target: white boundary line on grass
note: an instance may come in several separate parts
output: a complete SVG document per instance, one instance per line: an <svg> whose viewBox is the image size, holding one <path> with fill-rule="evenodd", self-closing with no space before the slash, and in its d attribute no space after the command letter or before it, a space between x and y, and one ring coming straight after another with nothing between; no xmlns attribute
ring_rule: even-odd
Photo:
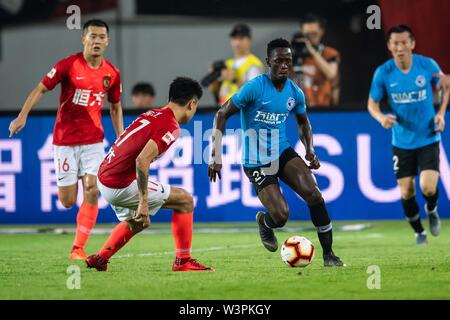
<svg viewBox="0 0 450 320"><path fill-rule="evenodd" d="M193 252L199 252L218 251L230 249L244 249L249 248L260 247L261 245L260 243L254 244L231 245L229 246L216 246L204 248L194 249L190 250ZM139 257L158 256L168 255L172 255L175 253L172 251L165 251L161 252L155 252L135 254L130 254L114 256L113 255L112 259L121 259L133 257L135 256ZM381 238L384 236L382 233L370 233L363 235L356 235L352 234L351 237L368 238L368 239ZM333 237L335 240L342 239L350 237L350 235L338 235Z"/></svg>

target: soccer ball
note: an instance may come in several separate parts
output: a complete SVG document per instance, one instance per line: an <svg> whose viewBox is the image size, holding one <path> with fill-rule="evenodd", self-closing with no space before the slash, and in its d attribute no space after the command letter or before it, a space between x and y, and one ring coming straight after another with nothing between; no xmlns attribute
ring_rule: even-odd
<svg viewBox="0 0 450 320"><path fill-rule="evenodd" d="M314 257L314 246L312 242L306 238L301 236L292 236L286 240L282 246L281 251L281 255L282 259L288 266L293 267L305 267L309 265L312 261Z"/></svg>

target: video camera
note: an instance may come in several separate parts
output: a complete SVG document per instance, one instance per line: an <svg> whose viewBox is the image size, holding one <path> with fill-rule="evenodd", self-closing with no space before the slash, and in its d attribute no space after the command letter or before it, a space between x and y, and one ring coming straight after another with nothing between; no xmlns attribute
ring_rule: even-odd
<svg viewBox="0 0 450 320"><path fill-rule="evenodd" d="M226 69L226 66L225 61L221 60L217 61L215 61L212 65L212 72L211 72L202 78L200 83L203 87L207 87L212 83L219 78L223 69Z"/></svg>
<svg viewBox="0 0 450 320"><path fill-rule="evenodd" d="M293 59L294 65L298 65L302 64L304 58L305 58L311 55L310 54L306 46L305 41L306 37L304 36L302 32L298 32L294 34L292 39L291 44L293 51Z"/></svg>

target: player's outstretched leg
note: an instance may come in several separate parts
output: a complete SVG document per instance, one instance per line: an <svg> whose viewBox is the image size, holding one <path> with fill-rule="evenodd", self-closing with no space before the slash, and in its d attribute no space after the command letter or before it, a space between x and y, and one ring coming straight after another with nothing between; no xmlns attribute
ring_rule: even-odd
<svg viewBox="0 0 450 320"><path fill-rule="evenodd" d="M422 225L420 216L419 207L416 200L415 196L411 197L413 198L405 199L402 198L402 204L406 218L409 223L413 229L415 233L416 239L416 245L425 245L428 243L427 238L427 234Z"/></svg>
<svg viewBox="0 0 450 320"><path fill-rule="evenodd" d="M214 271L214 269L203 265L191 257L191 253L193 229L193 218L194 202L192 196L186 191L180 188L172 187L171 186L170 195L163 207L169 209L173 209L172 222L172 230L175 242L175 260L172 266L172 270L177 272L180 271L188 272L203 271Z"/></svg>
<svg viewBox="0 0 450 320"><path fill-rule="evenodd" d="M273 230L273 229L268 226L265 220L270 218L270 216L264 212L262 211L258 211L256 215L256 221L258 225L261 241L265 248L270 251L273 252L277 251L278 247L278 242Z"/></svg>
<svg viewBox="0 0 450 320"><path fill-rule="evenodd" d="M332 224L323 199L310 170L305 163L300 157L295 157L288 161L282 170L280 177L284 182L294 190L297 194L303 198L309 207L311 219L317 230L318 237L323 250L324 266L331 267L341 267L346 265L335 255L332 248L333 242Z"/></svg>
<svg viewBox="0 0 450 320"><path fill-rule="evenodd" d="M437 181L438 183L439 172L434 170L423 170L420 175L420 187L424 198L426 202L425 207L425 211L428 217L431 235L435 236L439 236L441 229L441 224L440 219L437 208L438 196Z"/></svg>
<svg viewBox="0 0 450 320"><path fill-rule="evenodd" d="M107 271L107 265L111 257L118 251L135 235L141 231L145 229L140 222L135 222L133 219L128 221L123 221L116 226L113 230L110 236L105 243L99 252L86 258L86 261L88 268L94 268L99 271Z"/></svg>
<svg viewBox="0 0 450 320"><path fill-rule="evenodd" d="M98 214L98 189L96 185L96 176L87 174L82 179L83 182L84 200L78 211L76 220L77 224L75 237L69 259L76 260L86 260L86 254L84 249L92 230L95 226Z"/></svg>
<svg viewBox="0 0 450 320"><path fill-rule="evenodd" d="M416 200L415 193L415 184L414 177L413 176L409 177L404 177L397 180L401 190L401 201L405 216L415 233L416 241L416 245L425 245L428 243L427 238L427 234L422 225L420 215L420 210Z"/></svg>
<svg viewBox="0 0 450 320"><path fill-rule="evenodd" d="M345 265L340 258L335 255L332 249L333 240L332 225L331 221L328 214L324 201L320 193L319 203L313 204L308 201L312 201L310 197L306 202L307 201L310 213L311 219L317 230L318 237L322 247L323 251L324 266L329 267L340 267Z"/></svg>
<svg viewBox="0 0 450 320"><path fill-rule="evenodd" d="M256 216L256 221L258 225L261 242L268 251L273 252L277 251L278 247L278 242L273 229L283 227L289 219L289 208L287 202L282 194L277 180L272 180L277 183L270 184L266 186L258 192L258 197L265 208L268 212L259 211Z"/></svg>

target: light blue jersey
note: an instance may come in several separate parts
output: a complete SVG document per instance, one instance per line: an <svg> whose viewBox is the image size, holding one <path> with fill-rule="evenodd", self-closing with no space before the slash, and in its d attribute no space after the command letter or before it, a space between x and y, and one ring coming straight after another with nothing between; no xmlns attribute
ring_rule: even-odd
<svg viewBox="0 0 450 320"><path fill-rule="evenodd" d="M440 72L440 68L434 60L424 56L413 54L412 61L412 66L408 73L403 73L396 65L394 59L390 59L385 63L377 68L374 75L370 91L370 97L375 101L380 102L386 94L388 98L388 102L397 118L398 125L394 125L392 129L392 144L396 147L404 149L416 149L440 141L440 134L434 132L435 126L434 121L435 111L433 105L433 98L432 85L436 85L440 79L434 75Z"/></svg>
<svg viewBox="0 0 450 320"><path fill-rule="evenodd" d="M241 126L243 131L242 140L242 158L244 167L256 167L267 164L279 158L282 152L287 149L290 145L287 139L285 130L286 122L290 112L293 111L298 114L304 114L306 111L305 98L303 93L299 87L292 81L288 78L282 91L280 92L276 89L268 74L263 74L246 83L231 99L234 104L240 111Z"/></svg>

